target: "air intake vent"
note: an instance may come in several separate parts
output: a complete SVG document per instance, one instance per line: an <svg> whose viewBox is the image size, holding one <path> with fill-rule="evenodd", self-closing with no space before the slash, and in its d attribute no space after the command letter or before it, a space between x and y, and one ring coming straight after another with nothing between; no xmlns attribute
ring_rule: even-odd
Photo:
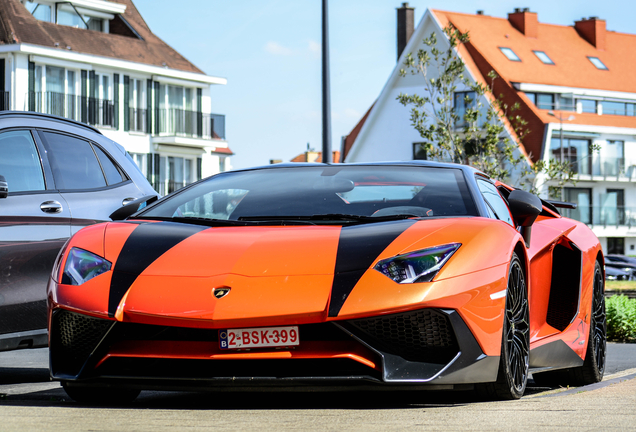
<svg viewBox="0 0 636 432"><path fill-rule="evenodd" d="M451 361L459 351L458 344L450 321L446 315L433 309L422 309L417 311L349 321L353 333L368 344L381 351L399 356L407 360L440 364L445 364Z"/></svg>

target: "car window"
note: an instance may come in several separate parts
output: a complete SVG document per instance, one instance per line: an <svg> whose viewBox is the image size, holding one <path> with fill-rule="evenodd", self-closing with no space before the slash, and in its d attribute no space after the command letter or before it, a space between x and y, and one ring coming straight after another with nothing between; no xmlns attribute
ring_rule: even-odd
<svg viewBox="0 0 636 432"><path fill-rule="evenodd" d="M489 182L482 180L477 181L480 190L485 199L494 212L497 218L509 224L514 227L514 225L507 205L499 193L494 185Z"/></svg>
<svg viewBox="0 0 636 432"><path fill-rule="evenodd" d="M114 163L108 155L99 147L94 145L93 147L101 165L106 177L108 184L111 185L119 183L126 180L125 176L124 176L120 170Z"/></svg>
<svg viewBox="0 0 636 432"><path fill-rule="evenodd" d="M106 182L101 168L98 162L95 154L89 142L71 136L49 132L41 132L44 138L43 141L47 150L57 189L69 190L78 189L86 189L97 188L106 186Z"/></svg>
<svg viewBox="0 0 636 432"><path fill-rule="evenodd" d="M42 168L38 151L30 131L9 131L0 133L0 175L4 176L8 184L9 190L11 192L40 191L45 189L45 183Z"/></svg>

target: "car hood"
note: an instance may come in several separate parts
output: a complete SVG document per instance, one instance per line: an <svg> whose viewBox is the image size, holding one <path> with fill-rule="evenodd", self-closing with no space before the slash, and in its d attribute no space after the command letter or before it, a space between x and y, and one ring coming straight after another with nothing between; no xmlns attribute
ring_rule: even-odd
<svg viewBox="0 0 636 432"><path fill-rule="evenodd" d="M88 282L91 295L86 297L88 310L138 322L152 322L156 319L211 320L229 325L273 324L282 317L297 317L299 321L314 322L330 317L336 319L352 295L357 308L365 308L364 304L379 296L364 294L367 289L379 289L397 305L417 302L432 284L416 284L409 290L393 289L397 284L372 268L377 261L411 251L453 242L463 243L436 279L449 278L508 261L509 247L490 248L486 243L501 243L502 234L510 243L518 233L503 223L483 218L440 218L419 220L415 219L344 226L258 226L210 227L170 222L130 221L109 223L102 229L95 228L72 240L73 245L102 253L112 264L112 271ZM218 300L213 292L219 288L230 288L230 293ZM106 311L99 306L107 299ZM493 252L483 254L484 245Z"/></svg>

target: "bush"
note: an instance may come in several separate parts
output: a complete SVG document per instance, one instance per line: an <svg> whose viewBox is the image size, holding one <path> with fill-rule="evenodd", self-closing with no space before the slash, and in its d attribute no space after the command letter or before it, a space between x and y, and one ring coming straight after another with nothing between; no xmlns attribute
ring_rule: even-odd
<svg viewBox="0 0 636 432"><path fill-rule="evenodd" d="M626 296L622 295L616 295L606 299L607 329L607 338L609 341L624 342L636 342L636 299L630 299Z"/></svg>

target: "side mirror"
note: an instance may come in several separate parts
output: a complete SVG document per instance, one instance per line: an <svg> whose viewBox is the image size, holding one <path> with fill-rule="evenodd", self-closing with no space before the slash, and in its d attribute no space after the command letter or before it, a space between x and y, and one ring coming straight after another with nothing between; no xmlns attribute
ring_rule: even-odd
<svg viewBox="0 0 636 432"><path fill-rule="evenodd" d="M116 210L109 216L111 220L116 221L123 220L137 212L146 206L154 202L159 198L155 195L149 195L137 199L132 201Z"/></svg>
<svg viewBox="0 0 636 432"><path fill-rule="evenodd" d="M0 175L0 199L5 198L7 198L8 194L8 184L4 176Z"/></svg>
<svg viewBox="0 0 636 432"><path fill-rule="evenodd" d="M509 194L508 199L509 207L516 225L520 228L520 232L525 241L526 247L530 247L531 232L531 228L537 217L542 212L542 202L538 197L523 190L514 190Z"/></svg>

